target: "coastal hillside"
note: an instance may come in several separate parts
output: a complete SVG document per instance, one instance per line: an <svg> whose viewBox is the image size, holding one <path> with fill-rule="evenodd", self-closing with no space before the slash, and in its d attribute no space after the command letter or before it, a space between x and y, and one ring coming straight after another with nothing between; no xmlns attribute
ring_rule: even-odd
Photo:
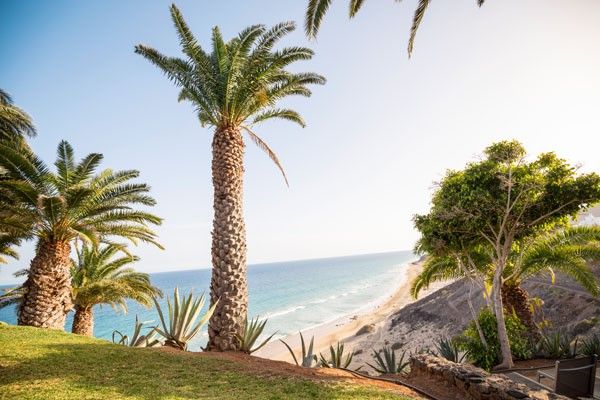
<svg viewBox="0 0 600 400"><path fill-rule="evenodd" d="M420 399L419 395L403 387L383 382L374 383L339 370L299 368L282 362L265 360L239 353L193 353L165 349L131 348L112 344L106 341L50 330L0 325L0 398L59 400L79 399L138 399L142 400L213 399Z"/></svg>
<svg viewBox="0 0 600 400"><path fill-rule="evenodd" d="M424 297L392 314L371 333L355 337L352 341L354 349L358 349L359 353L352 362L357 367L371 360L371 349L378 348L383 344L389 345L402 351L406 350L407 354L425 349L435 349L435 343L441 338L450 338L462 332L471 320L467 299L470 291L473 304L477 308L484 306L483 292L477 287L470 288L472 284L465 280L458 280ZM527 281L523 286L532 298L539 298L543 302L541 308L536 311L538 321L544 319L550 322L548 329L552 331L559 330L578 335L589 335L600 332L600 298L592 296L571 279L557 273L554 285L550 278L541 276ZM594 273L600 279L600 265L592 265Z"/></svg>

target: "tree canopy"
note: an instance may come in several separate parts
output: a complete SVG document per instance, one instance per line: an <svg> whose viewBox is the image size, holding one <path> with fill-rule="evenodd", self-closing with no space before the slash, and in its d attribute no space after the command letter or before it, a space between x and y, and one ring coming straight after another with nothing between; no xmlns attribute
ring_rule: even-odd
<svg viewBox="0 0 600 400"><path fill-rule="evenodd" d="M493 266L491 299L498 323L498 332L502 349L502 367L512 367L512 362L502 307L501 288L514 246L576 216L578 212L600 201L600 176L595 173L579 174L578 169L551 152L541 154L530 162L522 144L516 141L502 141L485 148L483 159L470 163L462 170L450 170L439 184L433 196L429 214L415 216L414 222L421 235L417 246L421 250L434 256L441 257L449 255L463 257L475 270L480 262L468 258L474 255L488 258Z"/></svg>

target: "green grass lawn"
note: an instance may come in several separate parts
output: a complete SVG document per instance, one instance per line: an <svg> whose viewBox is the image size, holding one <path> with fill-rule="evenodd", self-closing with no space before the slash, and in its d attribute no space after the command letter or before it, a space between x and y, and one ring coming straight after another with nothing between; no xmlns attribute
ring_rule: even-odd
<svg viewBox="0 0 600 400"><path fill-rule="evenodd" d="M293 376L258 376L235 362L183 353L166 352L154 349L142 349L128 348L97 339L92 339L62 332L42 330L34 328L0 325L0 399L145 399L149 400L162 399L340 399L407 399L390 392L364 386L354 386L344 382L312 380Z"/></svg>

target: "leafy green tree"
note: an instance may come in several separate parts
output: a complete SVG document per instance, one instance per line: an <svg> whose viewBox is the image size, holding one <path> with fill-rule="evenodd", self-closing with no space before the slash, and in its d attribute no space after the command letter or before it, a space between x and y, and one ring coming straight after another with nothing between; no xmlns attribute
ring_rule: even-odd
<svg viewBox="0 0 600 400"><path fill-rule="evenodd" d="M148 274L135 271L135 270L127 266L139 260L137 256L125 254L117 258L118 253L124 251L124 246L116 244L110 244L96 248L85 244L77 251L77 259L72 260L71 271L74 308L75 312L72 327L72 333L89 336L93 336L93 306L100 304L108 304L114 307L119 307L126 311L126 300L131 299L145 306L151 306L153 302L153 297L162 295L159 289L152 285Z"/></svg>
<svg viewBox="0 0 600 400"><path fill-rule="evenodd" d="M161 219L147 212L134 208L138 206L154 206L155 200L148 195L149 189L147 184L130 182L139 176L139 172L134 170L120 171L107 170L94 174L102 159L102 154L92 153L76 164L72 148L66 141L59 143L55 174L30 149L0 141L0 167L5 171L4 179L0 180L0 192L5 192L12 200L5 204L2 213L19 221L25 227L24 238L37 240L36 254L31 262L18 313L18 324L57 329L63 329L66 315L72 306L71 289L70 253L73 240L78 239L94 244L111 242L112 238L125 238L135 243L139 241L151 243L160 247L156 240L156 235L148 226L161 224Z"/></svg>
<svg viewBox="0 0 600 400"><path fill-rule="evenodd" d="M480 246L486 249L494 267L490 297L497 320L502 359L500 367L507 368L513 365L504 318L501 290L504 275L510 266L510 260L515 244L540 234L552 226L576 215L581 209L600 201L600 176L594 173L578 174L577 169L552 153L544 153L532 161L527 161L525 149L518 141L503 141L492 145L485 150L485 156L481 161L468 164L463 171L449 171L440 183L432 199L432 206L428 214L415 216L415 225L422 235L419 243L431 254L437 255L446 252L467 252Z"/></svg>
<svg viewBox="0 0 600 400"><path fill-rule="evenodd" d="M181 89L179 99L191 102L194 106L201 124L210 126L214 129L212 145L212 176L214 191L214 218L212 236L212 256L211 305L218 304L209 324L208 350L239 350L238 336L242 335L247 316L246 233L243 211L244 134L270 157L285 176L278 158L265 142L252 131L253 126L271 119L283 119L305 125L300 115L294 110L276 107L279 101L292 95L311 96L308 85L325 83L325 79L318 74L289 72L286 68L298 61L311 59L314 51L303 47L289 47L274 51L275 43L296 28L292 22L285 22L268 29L261 25L254 25L242 31L237 37L225 42L218 27L212 29L212 50L210 54L203 50L191 32L178 9L173 4L171 14L185 58L168 57L151 48L141 45L136 46L135 51L157 66Z"/></svg>
<svg viewBox="0 0 600 400"><path fill-rule="evenodd" d="M305 23L305 29L306 33L309 38L316 38L319 29L323 19L330 6L332 0L309 0L306 12ZM431 0L419 0L418 4L413 17L408 46L408 51L409 57L412 55L416 34ZM349 0L349 17L353 19L364 4L364 0ZM477 4L480 6L484 5L485 0L477 0ZM401 0L395 0L398 2Z"/></svg>

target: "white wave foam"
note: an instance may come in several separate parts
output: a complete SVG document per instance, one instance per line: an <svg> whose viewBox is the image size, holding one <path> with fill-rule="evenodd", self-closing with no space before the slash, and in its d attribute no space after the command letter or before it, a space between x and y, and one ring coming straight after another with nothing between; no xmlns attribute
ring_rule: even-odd
<svg viewBox="0 0 600 400"><path fill-rule="evenodd" d="M271 319L285 315L292 313L301 309L303 309L307 307L304 305L299 305L294 307L293 307L283 310L265 314L264 318L262 319Z"/></svg>

